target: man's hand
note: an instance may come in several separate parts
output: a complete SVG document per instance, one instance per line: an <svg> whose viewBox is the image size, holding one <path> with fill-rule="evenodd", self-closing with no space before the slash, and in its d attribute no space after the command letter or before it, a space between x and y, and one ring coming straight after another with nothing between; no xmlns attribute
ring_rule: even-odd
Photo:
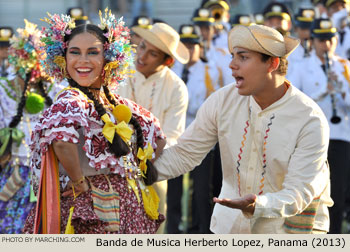
<svg viewBox="0 0 350 252"><path fill-rule="evenodd" d="M245 213L249 215L253 215L254 213L255 207L255 203L257 196L254 194L248 194L243 197L236 199L221 199L214 197L213 201L216 203L232 208L241 210Z"/></svg>

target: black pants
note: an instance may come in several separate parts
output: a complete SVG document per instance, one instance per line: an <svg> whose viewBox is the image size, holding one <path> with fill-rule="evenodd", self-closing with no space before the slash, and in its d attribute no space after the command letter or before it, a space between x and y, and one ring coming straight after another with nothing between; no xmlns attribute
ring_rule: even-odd
<svg viewBox="0 0 350 252"><path fill-rule="evenodd" d="M182 212L182 204L181 204L183 189L183 177L181 174L181 176L168 180L167 195L167 200L166 198L167 203L166 224L166 232L170 234L178 234L182 232L179 230L179 226L181 222Z"/></svg>
<svg viewBox="0 0 350 252"><path fill-rule="evenodd" d="M210 151L200 165L195 168L190 174L193 184L191 201L188 219L190 220L188 233L197 233L206 234L211 233L209 229L211 216L213 208L213 202L212 198L218 196L221 190L222 178L221 161L219 148L217 143L214 149ZM183 175L174 179L168 180L167 203L166 229L168 233L173 234L182 233L179 229L179 225L181 221L182 214L181 210L181 201L183 190Z"/></svg>
<svg viewBox="0 0 350 252"><path fill-rule="evenodd" d="M347 186L350 182L347 180L350 168L350 143L348 142L337 140L330 140L328 152L328 159L330 167L331 191L331 196L334 202L334 206L330 208L330 234L337 234L341 233L342 222L343 220L345 208L346 192Z"/></svg>
<svg viewBox="0 0 350 252"><path fill-rule="evenodd" d="M214 204L213 201L213 197L217 197L220 193L222 182L222 173L220 153L218 143L213 150L211 150L201 164L194 169L190 174L193 182L193 188L192 199L190 213L189 233L210 234L210 222Z"/></svg>

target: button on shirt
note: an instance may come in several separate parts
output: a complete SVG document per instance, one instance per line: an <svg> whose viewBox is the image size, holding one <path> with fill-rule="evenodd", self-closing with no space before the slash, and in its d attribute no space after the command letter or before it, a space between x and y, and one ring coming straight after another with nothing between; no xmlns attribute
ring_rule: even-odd
<svg viewBox="0 0 350 252"><path fill-rule="evenodd" d="M217 91L208 98L198 112L195 120L178 140L178 144L164 150L162 155L155 163L160 180L172 178L189 171L198 165L213 146L219 141L223 173L223 180L220 198L227 198L234 199L249 193L258 194L254 215L250 218L243 215L241 211L216 204L213 213L211 221L211 230L215 233L284 233L283 225L285 218L302 212L311 202L316 197L322 195L320 206L317 212L314 228L327 231L329 224L327 207L333 203L329 195L329 171L326 165L329 131L329 127L326 119L320 108L309 98L291 85L284 96L266 109L262 110L252 97L239 95L234 85L229 85ZM240 175L240 182L238 182L238 170ZM258 195L262 188L262 194Z"/></svg>
<svg viewBox="0 0 350 252"><path fill-rule="evenodd" d="M342 83L342 91L345 95L344 99L340 93L335 93L335 100L337 115L341 117L341 122L337 124L334 124L330 122L333 112L331 98L327 90L327 77L321 66L322 66L322 62L317 56L315 52L313 52L310 57L298 65L292 75L288 78L293 84L307 95L317 102L328 119L330 127L330 139L335 140L341 140L350 142L350 122L349 118L350 106L350 94L349 83L345 78L343 74L344 70L343 64L339 62L340 57L334 56L331 60L330 69L337 75L338 81Z"/></svg>
<svg viewBox="0 0 350 252"><path fill-rule="evenodd" d="M155 73L147 78L141 73L137 71L131 77L126 80L126 84L119 87L117 93L123 97L134 101L138 104L151 111L160 121L161 127L167 138L167 144L170 145L176 143L176 139L182 134L185 128L186 114L188 103L188 94L186 86L182 80L171 70L167 67L165 67L160 71Z"/></svg>

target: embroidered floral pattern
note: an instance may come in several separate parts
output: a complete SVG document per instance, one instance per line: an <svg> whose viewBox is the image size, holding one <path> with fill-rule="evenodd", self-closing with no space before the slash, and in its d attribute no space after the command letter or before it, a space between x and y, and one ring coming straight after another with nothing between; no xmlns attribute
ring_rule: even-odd
<svg viewBox="0 0 350 252"><path fill-rule="evenodd" d="M104 124L97 114L93 104L87 100L86 96L74 89L69 88L59 94L55 103L48 109L44 112L39 124L38 124L33 132L31 149L33 154L31 166L35 176L40 177L41 155L47 151L47 147L56 139L73 143L79 143L79 136L78 129L83 128L85 141L83 148L89 161L89 165L97 170L106 168L110 168L113 173L119 174L123 177L126 176L122 157L118 159L105 147L109 145L101 132ZM133 114L139 121L144 134L145 148L149 142L155 150L157 148L155 141L157 137L165 138L160 128L158 120L150 114L142 113L142 108L138 105L129 100L121 98L120 96L115 96L118 103L129 106ZM61 173L60 180L63 184L69 178ZM137 161L131 151L127 157L133 161ZM134 171L128 177L132 177L136 171L136 166ZM112 113L109 117L113 118Z"/></svg>

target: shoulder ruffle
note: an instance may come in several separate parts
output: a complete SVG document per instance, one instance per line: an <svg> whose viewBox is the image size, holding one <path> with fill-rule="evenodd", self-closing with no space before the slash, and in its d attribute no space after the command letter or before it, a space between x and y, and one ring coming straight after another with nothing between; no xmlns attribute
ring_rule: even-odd
<svg viewBox="0 0 350 252"><path fill-rule="evenodd" d="M85 95L78 90L69 88L64 90L57 95L56 100L53 105L44 112L32 135L32 142L31 149L33 154L31 165L35 175L40 177L41 157L47 150L49 145L55 140L60 140L79 144L79 133L84 134L80 139L84 139L83 149L89 161L89 165L97 170L105 168L109 168L112 173L119 173L122 177L126 176L123 157L118 159L109 151L109 145L102 133L103 123L94 107L93 103L87 99ZM133 114L139 121L143 131L146 147L149 142L155 150L156 148L156 137L165 138L159 126L159 121L148 111L136 104L120 97L116 96L117 102L129 106ZM136 161L133 152L128 153L128 159L135 163ZM112 114L109 115L112 119Z"/></svg>

